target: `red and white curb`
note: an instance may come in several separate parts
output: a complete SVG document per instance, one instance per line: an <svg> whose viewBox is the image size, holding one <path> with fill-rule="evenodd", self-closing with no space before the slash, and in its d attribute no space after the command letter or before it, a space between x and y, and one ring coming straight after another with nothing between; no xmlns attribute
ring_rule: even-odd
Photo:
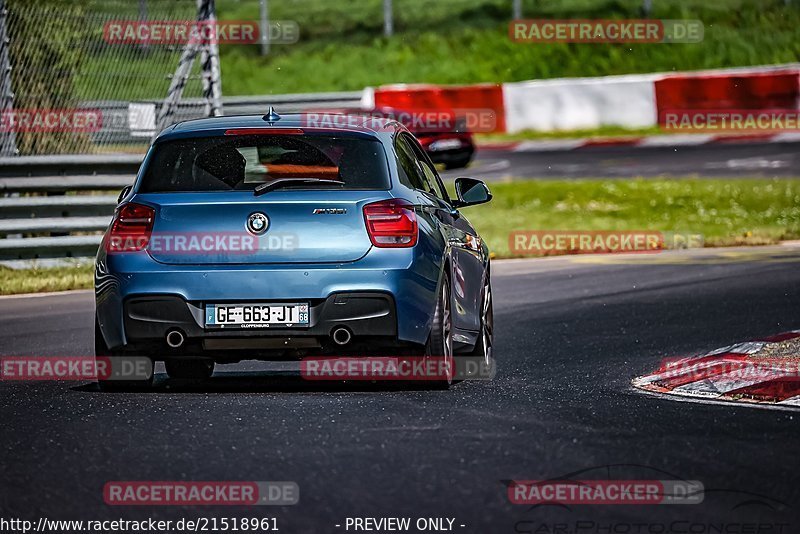
<svg viewBox="0 0 800 534"><path fill-rule="evenodd" d="M660 368L650 374L634 378L631 385L647 392L706 400L751 403L788 407L800 407L800 329L759 340L742 343L718 349L702 355L665 361Z"/></svg>
<svg viewBox="0 0 800 534"><path fill-rule="evenodd" d="M568 139L558 140L545 140L494 142L481 143L477 147L482 150L498 150L516 152L548 152L567 151L586 148L611 147L634 147L638 148L655 147L676 147L696 146L709 144L768 143L793 143L800 142L800 132L787 132L783 133L729 135L693 134L658 135L637 137Z"/></svg>

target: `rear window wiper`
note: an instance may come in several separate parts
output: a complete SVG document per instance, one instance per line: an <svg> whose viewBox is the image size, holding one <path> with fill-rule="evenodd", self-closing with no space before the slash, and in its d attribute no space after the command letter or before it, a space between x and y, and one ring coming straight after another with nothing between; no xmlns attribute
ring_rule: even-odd
<svg viewBox="0 0 800 534"><path fill-rule="evenodd" d="M336 180L315 178L282 178L258 185L254 190L254 196L258 196L279 188L292 185L315 184L323 184L342 185L346 183L340 180Z"/></svg>

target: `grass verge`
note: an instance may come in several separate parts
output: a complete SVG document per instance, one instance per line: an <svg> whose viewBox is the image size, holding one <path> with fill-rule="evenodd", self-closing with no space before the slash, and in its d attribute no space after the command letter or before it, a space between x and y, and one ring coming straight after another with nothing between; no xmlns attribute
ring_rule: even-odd
<svg viewBox="0 0 800 534"><path fill-rule="evenodd" d="M759 245L775 243L781 240L800 238L800 179L680 179L641 179L627 180L586 179L582 180L529 180L490 184L494 197L491 203L462 210L476 227L498 258L512 257L508 244L508 234L514 230L645 230L703 235L706 246ZM93 265L17 270L0 267L0 295L91 288Z"/></svg>
<svg viewBox="0 0 800 534"><path fill-rule="evenodd" d="M584 179L580 180L539 180L489 184L495 199L489 204L464 209L464 214L476 227L498 258L514 257L509 249L508 236L512 230L647 230L683 234L702 234L706 246L763 245L800 237L800 179L776 180L732 179L639 179L627 180Z"/></svg>
<svg viewBox="0 0 800 534"><path fill-rule="evenodd" d="M76 289L87 289L92 287L92 277L94 266L90 265L67 266L44 268L20 269L11 269L7 267L0 266L0 294L5 295L69 290Z"/></svg>
<svg viewBox="0 0 800 534"><path fill-rule="evenodd" d="M616 138L633 137L639 137L668 134L676 133L667 131L657 126L646 128L631 129L614 126L605 126L600 128L577 130L545 131L527 130L515 133L483 133L475 134L476 142L483 143L534 140L569 139L602 138L612 137Z"/></svg>

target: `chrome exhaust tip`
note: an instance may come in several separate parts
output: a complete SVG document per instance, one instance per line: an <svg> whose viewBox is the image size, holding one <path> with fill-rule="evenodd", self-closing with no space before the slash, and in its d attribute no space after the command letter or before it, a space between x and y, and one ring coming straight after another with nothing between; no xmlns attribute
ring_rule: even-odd
<svg viewBox="0 0 800 534"><path fill-rule="evenodd" d="M341 327L337 327L332 334L333 341L338 345L342 346L347 345L351 341L352 337L351 333L347 328Z"/></svg>
<svg viewBox="0 0 800 534"><path fill-rule="evenodd" d="M174 329L168 332L166 336L166 342L168 346L174 349L180 348L184 344L185 338L183 334L180 330Z"/></svg>

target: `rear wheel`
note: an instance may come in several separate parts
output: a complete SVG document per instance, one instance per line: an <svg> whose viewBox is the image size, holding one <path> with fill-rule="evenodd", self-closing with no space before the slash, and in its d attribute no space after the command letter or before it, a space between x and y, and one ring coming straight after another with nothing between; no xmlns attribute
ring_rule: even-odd
<svg viewBox="0 0 800 534"><path fill-rule="evenodd" d="M479 335L474 348L470 356L483 358L487 366L491 364L493 345L493 310L491 285L487 272L487 278L482 289L481 312L481 322Z"/></svg>
<svg viewBox="0 0 800 534"><path fill-rule="evenodd" d="M150 367L148 375L150 376L145 379L126 380L98 379L98 385L101 391L115 392L120 391L141 391L149 389L152 386L154 370L154 363L152 359L148 359ZM94 348L95 357L116 358L120 358L124 356L120 353L110 350L107 346L99 326L99 322L96 317L95 323Z"/></svg>
<svg viewBox="0 0 800 534"><path fill-rule="evenodd" d="M165 366L168 376L173 379L204 380L210 378L213 373L215 365L214 361L208 358L202 358L184 357L182 358L173 358L165 360Z"/></svg>
<svg viewBox="0 0 800 534"><path fill-rule="evenodd" d="M440 288L433 320L431 332L425 347L425 357L434 360L438 363L448 367L443 380L436 380L433 385L447 389L453 382L453 373L454 369L453 354L451 299L451 292L449 275L445 274Z"/></svg>

